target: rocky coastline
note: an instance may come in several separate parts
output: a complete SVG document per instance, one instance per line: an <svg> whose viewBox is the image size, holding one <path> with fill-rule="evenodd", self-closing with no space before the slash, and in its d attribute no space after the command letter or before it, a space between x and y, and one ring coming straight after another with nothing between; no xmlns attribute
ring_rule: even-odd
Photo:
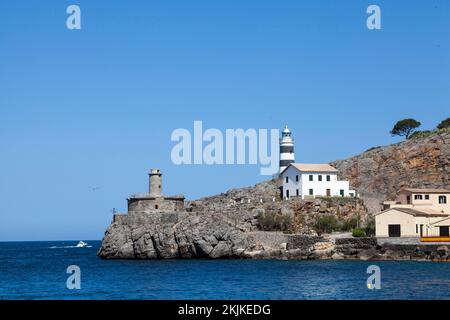
<svg viewBox="0 0 450 320"><path fill-rule="evenodd" d="M213 215L205 216L187 213L173 214L154 216L135 216L119 219L111 224L107 231L98 255L105 259L191 259L195 258L218 259L285 259L316 260L320 259L341 260L396 260L433 261L450 262L450 252L448 246L442 245L395 244L387 243L379 244L376 238L334 238L328 235L321 236L294 234L286 234L279 232L249 231L243 231L233 227Z"/></svg>
<svg viewBox="0 0 450 320"><path fill-rule="evenodd" d="M340 221L350 221L356 217L361 224L367 223L382 201L390 199L397 188L404 186L417 187L449 187L450 153L450 132L417 141L408 141L387 147L373 148L358 156L346 160L334 162L342 177L349 180L361 193L361 198L319 198L308 200L282 201L279 194L279 181L271 180L247 188L233 189L221 194L185 203L182 211L150 213L131 211L126 214L115 214L112 223L106 230L98 256L105 259L187 259L198 258L221 259L227 258L246 259L321 259L450 261L449 244L391 243L371 238L338 238L328 235L319 235L314 226L320 216L331 216ZM291 229L283 232L270 232L261 226L261 214L290 218Z"/></svg>

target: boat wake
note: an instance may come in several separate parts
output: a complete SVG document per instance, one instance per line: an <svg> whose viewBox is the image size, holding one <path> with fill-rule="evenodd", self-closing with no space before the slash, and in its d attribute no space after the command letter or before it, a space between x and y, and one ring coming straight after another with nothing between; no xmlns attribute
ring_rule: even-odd
<svg viewBox="0 0 450 320"><path fill-rule="evenodd" d="M48 248L52 249L56 249L71 248L93 248L91 247L93 246L89 245L82 247L81 247L74 245L76 246L52 246Z"/></svg>
<svg viewBox="0 0 450 320"><path fill-rule="evenodd" d="M87 245L89 244L83 241L79 241L77 245L73 246L54 246L50 247L51 249L64 248L90 248L93 246Z"/></svg>

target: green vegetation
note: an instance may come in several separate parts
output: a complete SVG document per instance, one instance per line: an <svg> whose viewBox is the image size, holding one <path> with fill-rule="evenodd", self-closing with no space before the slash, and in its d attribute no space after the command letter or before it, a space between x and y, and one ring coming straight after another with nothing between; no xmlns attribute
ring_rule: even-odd
<svg viewBox="0 0 450 320"><path fill-rule="evenodd" d="M367 221L366 221L364 226L360 227L361 224L359 215L350 219L345 220L341 221L333 215L328 215L324 216L318 217L317 216L315 226L315 231L320 235L324 233L341 232L352 232L353 237L371 237L375 235L375 222L373 218L371 218Z"/></svg>
<svg viewBox="0 0 450 320"><path fill-rule="evenodd" d="M375 146L377 147L372 147L366 150L365 152L368 152L382 148L381 146Z"/></svg>
<svg viewBox="0 0 450 320"><path fill-rule="evenodd" d="M409 140L414 140L418 139L431 137L437 134L448 132L450 132L450 118L446 118L446 119L440 122L434 130L426 130L420 131L415 129L421 126L420 122L414 119L406 119L398 121L390 132L394 136L396 135L401 136L405 136ZM377 147L366 150L369 151L376 149Z"/></svg>
<svg viewBox="0 0 450 320"><path fill-rule="evenodd" d="M260 230L265 231L281 231L286 232L290 231L292 224L292 219L290 216L279 213L265 212L258 214L257 218L258 222L258 226Z"/></svg>
<svg viewBox="0 0 450 320"><path fill-rule="evenodd" d="M358 218L353 218L348 220L347 220L343 222L340 228L341 231L347 232L352 230L358 227Z"/></svg>
<svg viewBox="0 0 450 320"><path fill-rule="evenodd" d="M317 218L315 225L315 229L318 234L320 235L324 233L331 233L334 231L338 231L340 228L339 224L335 216L331 215L326 215L328 216L322 216Z"/></svg>
<svg viewBox="0 0 450 320"><path fill-rule="evenodd" d="M407 140L408 139L409 139L416 129L421 126L420 122L414 119L408 118L409 119L405 119L398 121L390 132L394 137L396 135L401 136L405 136Z"/></svg>
<svg viewBox="0 0 450 320"><path fill-rule="evenodd" d="M337 205L341 205L355 203L360 200L356 197L346 196L345 197L339 196L316 196L316 199L320 199L329 202L327 203L332 203Z"/></svg>
<svg viewBox="0 0 450 320"><path fill-rule="evenodd" d="M353 228L352 236L358 238L362 237L366 237L366 233L364 229L359 228L355 228L354 230Z"/></svg>
<svg viewBox="0 0 450 320"><path fill-rule="evenodd" d="M444 120L437 126L437 129L441 129L439 130L446 129L450 129L450 118L448 118Z"/></svg>
<svg viewBox="0 0 450 320"><path fill-rule="evenodd" d="M409 139L412 140L423 138L426 138L434 135L437 133L434 131L427 130L425 131L417 131L410 135Z"/></svg>
<svg viewBox="0 0 450 320"><path fill-rule="evenodd" d="M364 229L366 236L370 237L375 236L375 220L372 216L366 223Z"/></svg>

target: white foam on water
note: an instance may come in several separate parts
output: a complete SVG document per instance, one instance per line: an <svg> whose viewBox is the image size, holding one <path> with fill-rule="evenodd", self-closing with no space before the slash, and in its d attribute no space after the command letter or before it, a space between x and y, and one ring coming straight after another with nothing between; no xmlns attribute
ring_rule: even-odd
<svg viewBox="0 0 450 320"><path fill-rule="evenodd" d="M82 248L84 247L70 246L52 246L48 248L52 249L56 249L71 248ZM92 248L92 246L90 245L86 246L83 248Z"/></svg>

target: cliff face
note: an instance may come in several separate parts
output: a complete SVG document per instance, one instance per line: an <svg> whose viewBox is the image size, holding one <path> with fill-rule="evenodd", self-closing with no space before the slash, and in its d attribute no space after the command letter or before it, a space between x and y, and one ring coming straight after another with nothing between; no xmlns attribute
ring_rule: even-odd
<svg viewBox="0 0 450 320"><path fill-rule="evenodd" d="M450 252L447 246L429 245L425 246L416 244L406 245L378 244L376 238L332 238L325 236L287 235L282 233L266 232L244 232L237 229L215 215L202 215L182 213L175 214L163 213L159 215L145 215L132 217L128 222L114 222L108 229L98 254L101 258L110 259L169 259L212 258L283 259L298 259L307 260L326 259L339 260L343 259L360 260L389 260L450 261Z"/></svg>
<svg viewBox="0 0 450 320"><path fill-rule="evenodd" d="M450 188L449 174L450 168L450 131L427 138L406 141L389 146L374 148L359 155L345 160L336 161L330 164L339 169L340 179L349 180L352 187L356 188L371 213L380 209L379 203L385 200L394 200L398 190L403 187L424 188Z"/></svg>

